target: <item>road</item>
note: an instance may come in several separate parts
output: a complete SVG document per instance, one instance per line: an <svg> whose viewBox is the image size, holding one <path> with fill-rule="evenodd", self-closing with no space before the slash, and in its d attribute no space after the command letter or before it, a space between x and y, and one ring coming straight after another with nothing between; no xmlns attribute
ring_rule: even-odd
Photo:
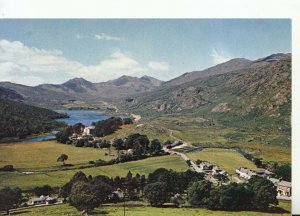
<svg viewBox="0 0 300 216"><path fill-rule="evenodd" d="M200 173L204 173L205 175L205 179L213 183L218 183L218 181L214 178L212 176L206 175L208 174L204 172L201 168L197 166L197 164L186 155L183 153L175 151L172 150L167 148L164 145L163 150L166 152L172 155L177 155L181 157L184 161L190 161L191 167L194 171Z"/></svg>

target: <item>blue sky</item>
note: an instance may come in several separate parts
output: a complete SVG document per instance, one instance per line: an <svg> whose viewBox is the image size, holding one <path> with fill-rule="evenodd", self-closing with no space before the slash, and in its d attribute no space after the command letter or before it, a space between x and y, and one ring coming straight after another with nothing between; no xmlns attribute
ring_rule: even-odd
<svg viewBox="0 0 300 216"><path fill-rule="evenodd" d="M291 23L289 19L148 19L85 19L65 20L59 19L17 20L1 19L0 24L0 81L9 81L29 85L35 85L43 83L61 83L75 77L82 77L93 82L101 82L116 78L123 75L138 76L148 75L163 80L169 80L189 71L201 70L234 58L247 58L252 60L275 53L291 53Z"/></svg>

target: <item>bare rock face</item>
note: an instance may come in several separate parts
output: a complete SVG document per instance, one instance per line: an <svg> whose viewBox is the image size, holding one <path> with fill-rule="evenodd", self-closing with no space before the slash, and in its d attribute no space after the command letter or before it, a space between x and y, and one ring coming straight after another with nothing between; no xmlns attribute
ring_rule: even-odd
<svg viewBox="0 0 300 216"><path fill-rule="evenodd" d="M229 106L228 108L228 103L221 103L219 104L212 109L211 111L214 112L229 112L230 110Z"/></svg>
<svg viewBox="0 0 300 216"><path fill-rule="evenodd" d="M271 99L273 99L276 105L281 105L287 102L288 101L285 95L280 92L279 92Z"/></svg>

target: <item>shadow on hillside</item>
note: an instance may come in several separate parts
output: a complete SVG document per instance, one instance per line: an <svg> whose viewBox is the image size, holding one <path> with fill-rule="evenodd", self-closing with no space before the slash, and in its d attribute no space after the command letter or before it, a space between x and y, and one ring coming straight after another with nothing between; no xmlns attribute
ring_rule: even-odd
<svg viewBox="0 0 300 216"><path fill-rule="evenodd" d="M248 211L261 213L261 212L265 213L280 214L287 214L291 212L287 210L277 206L273 206L266 210L260 210L262 211L256 210L243 210L239 211L239 210L236 211L232 210L227 212L239 212ZM187 209L192 208L198 208L196 207L187 206L179 207L174 207L174 205L170 204L165 204L162 206L155 206L153 207L162 208L183 208ZM210 210L213 211L222 211L222 212L225 210ZM197 207L200 208L206 208L204 207Z"/></svg>
<svg viewBox="0 0 300 216"><path fill-rule="evenodd" d="M95 210L89 215L106 215L110 213L108 211L100 210Z"/></svg>
<svg viewBox="0 0 300 216"><path fill-rule="evenodd" d="M30 210L23 210L15 212L10 212L10 215L20 215L28 213L30 213Z"/></svg>

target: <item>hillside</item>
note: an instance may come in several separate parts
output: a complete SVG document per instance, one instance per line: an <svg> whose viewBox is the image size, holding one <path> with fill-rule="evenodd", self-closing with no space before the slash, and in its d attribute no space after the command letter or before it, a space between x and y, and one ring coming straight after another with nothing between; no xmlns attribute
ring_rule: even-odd
<svg viewBox="0 0 300 216"><path fill-rule="evenodd" d="M161 81L148 76L144 76L140 78L127 76L123 76L117 79L99 83L93 83L81 78L74 78L62 84L44 84L33 87L7 82L0 82L0 87L13 91L17 94L21 95L25 102L41 107L89 107L89 106L102 109L110 108L115 106L110 102L112 99L116 100L123 97L151 91L159 87L162 83Z"/></svg>
<svg viewBox="0 0 300 216"><path fill-rule="evenodd" d="M291 54L276 53L278 54L273 54L269 56L258 59L254 61L251 61L247 59L243 58L236 58L209 68L201 71L195 71L186 73L178 77L164 83L163 84L164 87L167 87L179 85L201 78L212 76L212 75L223 74L233 71L250 68L260 67L268 64L274 61L276 61L287 57L291 57Z"/></svg>
<svg viewBox="0 0 300 216"><path fill-rule="evenodd" d="M241 58L236 58L224 63L222 63L204 70L200 71L195 71L186 73L178 77L164 83L164 86L174 86L186 83L196 79L210 76L218 74L223 74L232 71L251 67L251 61L247 59Z"/></svg>
<svg viewBox="0 0 300 216"><path fill-rule="evenodd" d="M124 101L123 105L125 109L129 109L135 113L140 113L150 115L175 114L185 116L203 117L205 119L213 119L214 123L228 127L247 128L252 130L256 130L270 129L290 132L291 102L291 59L290 55L284 55L279 58L267 57L267 61L263 60L256 61L251 63L251 67L230 72L197 79L180 85L166 87L135 98L133 102Z"/></svg>
<svg viewBox="0 0 300 216"><path fill-rule="evenodd" d="M16 91L4 88L5 87L0 87L0 98L3 99L8 99L21 101L24 100L23 96L17 93Z"/></svg>
<svg viewBox="0 0 300 216"><path fill-rule="evenodd" d="M57 113L53 111L41 108L39 108L19 102L9 100L0 98L0 117L1 115L0 124L0 138L9 137L17 137L23 138L29 135L41 133L50 131L62 125L62 123L59 123L53 119L59 118L66 117L65 115Z"/></svg>

